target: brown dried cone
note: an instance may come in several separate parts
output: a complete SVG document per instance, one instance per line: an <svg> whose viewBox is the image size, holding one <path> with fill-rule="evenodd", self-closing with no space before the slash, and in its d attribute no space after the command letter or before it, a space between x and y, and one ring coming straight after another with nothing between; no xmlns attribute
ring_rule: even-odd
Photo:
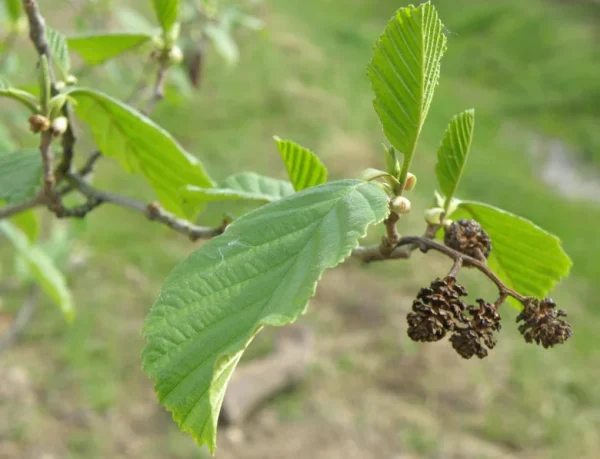
<svg viewBox="0 0 600 459"><path fill-rule="evenodd" d="M545 348L564 343L572 334L571 325L562 318L567 316L564 310L557 309L556 304L551 298L545 298L541 300L534 298L530 298L526 304L524 310L517 316L517 322L524 322L519 327L520 332L528 343L535 342Z"/></svg>
<svg viewBox="0 0 600 459"><path fill-rule="evenodd" d="M407 315L408 329L407 333L412 340L423 342L431 342L441 340L448 331L454 330L456 321L462 322L466 320L464 313L466 305L460 298L467 295L466 289L457 283L455 278L449 276L443 279L437 279L431 283L429 287L422 288L413 303L411 312Z"/></svg>
<svg viewBox="0 0 600 459"><path fill-rule="evenodd" d="M465 359L469 359L475 355L480 358L486 357L488 352L485 346L490 349L494 348L497 342L492 332L501 330L500 317L494 304L487 303L482 299L478 299L479 307L469 306L468 311L471 317L464 328L460 328L451 336L450 341L454 349Z"/></svg>
<svg viewBox="0 0 600 459"><path fill-rule="evenodd" d="M476 258L480 258L480 252L486 259L489 255L492 247L490 237L477 221L473 220L462 219L452 223L453 224L446 228L444 242L447 246L464 254Z"/></svg>

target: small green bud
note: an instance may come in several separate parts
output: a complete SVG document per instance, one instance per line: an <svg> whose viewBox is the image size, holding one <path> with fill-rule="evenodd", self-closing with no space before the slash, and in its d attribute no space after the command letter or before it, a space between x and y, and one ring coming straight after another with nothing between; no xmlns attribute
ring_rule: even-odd
<svg viewBox="0 0 600 459"><path fill-rule="evenodd" d="M28 118L30 129L33 133L37 133L47 131L50 126L50 120L46 117L42 115L38 114L34 114Z"/></svg>
<svg viewBox="0 0 600 459"><path fill-rule="evenodd" d="M404 185L404 189L405 191L409 191L413 190L416 185L417 181L417 179L415 175L409 172L407 175L407 177Z"/></svg>
<svg viewBox="0 0 600 459"><path fill-rule="evenodd" d="M405 214L411 211L411 203L406 197L398 196L391 200L390 209L394 212L398 214Z"/></svg>
<svg viewBox="0 0 600 459"><path fill-rule="evenodd" d="M55 88L60 91L66 87L66 85L65 81L60 80L55 83Z"/></svg>
<svg viewBox="0 0 600 459"><path fill-rule="evenodd" d="M428 224L439 225L441 222L441 218L444 213L444 209L440 207L435 207L433 208L427 209L425 212L425 219Z"/></svg>
<svg viewBox="0 0 600 459"><path fill-rule="evenodd" d="M56 137L57 137L65 133L68 127L68 122L67 118L63 116L59 116L52 121L51 126L52 134Z"/></svg>
<svg viewBox="0 0 600 459"><path fill-rule="evenodd" d="M66 85L68 86L72 86L77 84L78 80L74 75L69 75L66 79Z"/></svg>

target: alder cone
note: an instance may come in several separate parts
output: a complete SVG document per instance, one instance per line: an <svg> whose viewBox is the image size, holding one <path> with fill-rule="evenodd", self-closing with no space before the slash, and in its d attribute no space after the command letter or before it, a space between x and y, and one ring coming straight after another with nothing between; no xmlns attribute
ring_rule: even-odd
<svg viewBox="0 0 600 459"><path fill-rule="evenodd" d="M489 256L492 246L490 237L478 222L474 220L461 219L451 224L445 231L444 243L449 247L473 258L480 258L480 252L486 259Z"/></svg>
<svg viewBox="0 0 600 459"><path fill-rule="evenodd" d="M422 288L413 303L412 310L407 316L408 328L407 333L412 340L422 342L431 342L440 340L450 331L454 330L457 322L465 322L464 312L467 306L460 298L467 295L466 289L457 283L455 278L450 276L443 279L437 279L432 282L429 287Z"/></svg>
<svg viewBox="0 0 600 459"><path fill-rule="evenodd" d="M518 328L527 343L533 342L546 348L563 343L572 336L572 332L570 324L563 319L568 315L562 310L558 309L556 304L551 298L545 298L541 300L531 298L526 304L524 310L517 316L517 323L523 322Z"/></svg>
<svg viewBox="0 0 600 459"><path fill-rule="evenodd" d="M475 355L480 358L485 358L488 354L486 347L493 350L497 342L493 332L501 329L500 318L495 305L484 301L483 299L478 299L479 307L473 306L468 306L468 312L471 317L464 327L457 329L450 339L452 345L459 355L466 359L470 359Z"/></svg>

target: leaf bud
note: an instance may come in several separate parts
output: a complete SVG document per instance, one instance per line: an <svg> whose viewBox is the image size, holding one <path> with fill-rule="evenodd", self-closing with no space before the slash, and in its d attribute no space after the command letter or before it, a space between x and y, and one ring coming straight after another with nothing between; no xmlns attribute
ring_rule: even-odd
<svg viewBox="0 0 600 459"><path fill-rule="evenodd" d="M411 211L411 202L407 198L400 196L393 198L390 204L390 207L392 211L398 214L405 214Z"/></svg>
<svg viewBox="0 0 600 459"><path fill-rule="evenodd" d="M406 191L410 191L414 189L416 185L417 181L417 179L415 175L409 172L407 175L406 180L404 186L404 190Z"/></svg>
<svg viewBox="0 0 600 459"><path fill-rule="evenodd" d="M444 213L444 209L440 207L436 207L428 209L425 212L425 219L428 224L437 225L439 225L441 221L441 218Z"/></svg>
<svg viewBox="0 0 600 459"><path fill-rule="evenodd" d="M50 120L46 117L42 115L38 114L34 114L28 118L30 129L33 133L37 133L47 131L50 126Z"/></svg>
<svg viewBox="0 0 600 459"><path fill-rule="evenodd" d="M65 133L68 127L68 122L67 118L63 116L59 116L52 121L51 126L52 134L56 137L57 137Z"/></svg>

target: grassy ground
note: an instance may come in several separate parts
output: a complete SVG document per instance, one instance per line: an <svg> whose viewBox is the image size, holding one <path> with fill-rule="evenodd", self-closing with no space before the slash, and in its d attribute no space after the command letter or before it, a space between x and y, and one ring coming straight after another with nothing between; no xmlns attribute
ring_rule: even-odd
<svg viewBox="0 0 600 459"><path fill-rule="evenodd" d="M561 237L575 264L572 277L560 285L554 296L570 314L576 335L566 346L547 352L522 342L511 325L517 312L507 310L499 346L485 362L462 362L448 348L448 343L417 347L405 337L404 315L417 288L447 270L447 263L435 257L363 269L352 262L326 277L306 319L317 333L317 357L307 382L299 390L280 396L250 424L220 436L220 457L404 457L593 457L600 446L600 393L596 329L600 323L595 285L600 272L600 246L595 239L600 209L590 203L565 201L535 177L533 161L527 155L531 133L560 137L581 153L579 160L600 163L594 121L600 96L597 81L597 7L572 2L445 0L435 2L448 29L449 49L443 63L441 82L425 130L414 170L420 180L412 202L416 210L407 220L407 232L422 227L420 210L432 199L434 153L450 116L470 106L477 109L477 130L471 159L460 195L486 201L528 217ZM162 280L178 260L195 248L181 237L108 206L95 212L79 229L73 254L88 253L87 264L70 275L79 313L76 326L66 327L53 309L44 307L19 347L1 357L2 377L14 384L0 387L0 418L12 419L8 426L0 424L0 457L127 457L194 457L202 454L157 405L149 382L139 369L140 326ZM365 167L381 167L380 143L384 140L373 108L365 69L373 42L394 10L403 4L394 1L289 0L266 2L260 13L268 25L265 35L241 34L241 63L231 71L209 52L202 90L183 99L170 96L157 110L154 117L205 162L216 179L246 169L284 177L271 135L293 139L319 153L335 177L357 177ZM96 185L136 196L150 196L141 180L123 175L111 161L103 161L96 175ZM490 291L471 274L464 279L473 293ZM2 306L10 309L19 299L17 294L4 296ZM53 11L50 24L61 21L61 11ZM104 81L103 73L94 73L90 81ZM214 208L207 218L221 217ZM125 95L128 90L104 88Z"/></svg>

